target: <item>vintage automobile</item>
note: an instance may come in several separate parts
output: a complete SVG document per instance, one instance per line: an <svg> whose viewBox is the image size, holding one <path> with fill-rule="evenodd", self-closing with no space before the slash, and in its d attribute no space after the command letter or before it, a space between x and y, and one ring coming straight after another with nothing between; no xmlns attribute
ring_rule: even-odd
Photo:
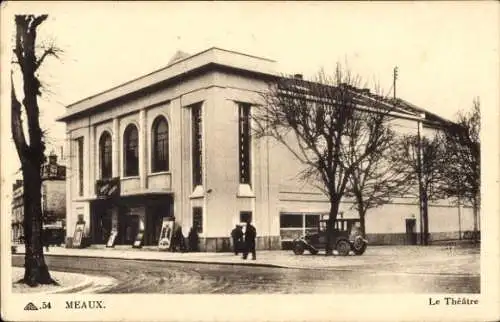
<svg viewBox="0 0 500 322"><path fill-rule="evenodd" d="M362 255L366 250L368 242L362 235L357 225L361 221L358 219L336 219L333 225L331 232L332 248L341 256L347 256L351 250L356 255ZM321 219L319 223L317 232L305 235L295 239L293 242L293 252L297 255L302 255L306 249L307 250L314 255L318 254L319 250L325 249L327 242L327 219Z"/></svg>

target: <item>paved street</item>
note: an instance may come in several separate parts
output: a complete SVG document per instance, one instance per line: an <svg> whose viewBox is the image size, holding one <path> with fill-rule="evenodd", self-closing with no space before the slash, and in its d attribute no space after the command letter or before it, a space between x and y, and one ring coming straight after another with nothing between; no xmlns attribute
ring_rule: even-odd
<svg viewBox="0 0 500 322"><path fill-rule="evenodd" d="M299 261L315 261L323 265L321 269L266 267L246 265L233 265L210 263L133 260L114 258L105 258L71 257L62 255L54 256L48 255L47 260L51 270L108 276L114 278L119 282L115 286L99 291L106 293L225 293L233 294L246 293L405 293L480 293L479 254L469 254L470 250L458 250L450 255L433 256L443 252L442 250L431 256L421 256L413 259L415 250L410 252L412 258L385 257L383 261L370 261L370 257L336 257L313 256L289 257ZM23 256L13 255L13 266L23 265ZM229 254L218 254L219 258L225 258L239 262L239 259ZM380 256L389 248L379 249ZM279 257L289 253L275 252ZM338 265L325 266L327 261Z"/></svg>

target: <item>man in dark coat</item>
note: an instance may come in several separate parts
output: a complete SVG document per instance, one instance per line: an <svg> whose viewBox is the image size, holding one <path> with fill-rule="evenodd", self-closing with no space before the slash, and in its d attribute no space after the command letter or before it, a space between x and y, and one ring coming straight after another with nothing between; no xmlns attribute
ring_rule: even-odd
<svg viewBox="0 0 500 322"><path fill-rule="evenodd" d="M179 249L180 251L184 251L185 247L184 242L184 237L182 233L182 227L175 221L175 217L173 215L172 219L173 223L173 228L171 240L171 251L175 252Z"/></svg>
<svg viewBox="0 0 500 322"><path fill-rule="evenodd" d="M197 252L199 249L199 240L198 231L197 227L191 227L188 237L189 243L189 250L192 252Z"/></svg>
<svg viewBox="0 0 500 322"><path fill-rule="evenodd" d="M241 250L242 246L243 238L243 233L242 228L240 225L236 225L234 229L231 232L231 237L233 242L233 246L234 254L237 255L238 255Z"/></svg>
<svg viewBox="0 0 500 322"><path fill-rule="evenodd" d="M251 225L250 220L248 220L246 225L245 238L244 237L245 242L245 246L243 255L243 259L247 259L248 253L252 253L252 260L256 260L255 240L256 238L256 231L255 226Z"/></svg>

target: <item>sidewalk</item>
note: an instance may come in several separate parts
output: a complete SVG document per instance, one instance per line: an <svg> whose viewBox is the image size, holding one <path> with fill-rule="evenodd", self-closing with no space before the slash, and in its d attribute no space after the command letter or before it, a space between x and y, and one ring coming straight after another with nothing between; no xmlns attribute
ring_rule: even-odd
<svg viewBox="0 0 500 322"><path fill-rule="evenodd" d="M94 245L89 248L81 249L58 247L51 247L49 252L43 252L48 256L70 256L81 257L114 258L133 260L145 260L217 264L240 265L248 265L285 268L342 270L356 268L362 270L368 270L377 266L383 266L394 265L407 271L421 267L417 270L437 274L479 274L479 248L467 248L443 246L369 246L366 252L361 256L325 256L321 253L315 256L306 253L300 256L294 255L292 251L257 251L257 260L244 259L231 253L207 253L203 252L187 253L176 253L159 251L157 247L145 247L141 249L135 249L130 246L117 246L113 248L107 248L102 245ZM19 246L16 253L24 253L24 246ZM464 262L469 264L464 266Z"/></svg>
<svg viewBox="0 0 500 322"><path fill-rule="evenodd" d="M12 267L12 293L47 294L56 294L73 293L77 292L82 293L91 293L106 288L110 287L116 283L116 279L109 277L105 277L73 273L54 271L50 272L52 278L57 281L60 285L40 285L36 287L31 287L25 284L17 283L23 276L24 272L24 268L16 267Z"/></svg>

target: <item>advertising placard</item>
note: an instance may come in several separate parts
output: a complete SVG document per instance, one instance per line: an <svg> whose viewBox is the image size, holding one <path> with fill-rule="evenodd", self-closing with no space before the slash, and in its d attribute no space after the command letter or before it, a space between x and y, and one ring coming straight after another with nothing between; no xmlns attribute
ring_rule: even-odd
<svg viewBox="0 0 500 322"><path fill-rule="evenodd" d="M159 242L158 246L160 250L167 250L170 248L171 240L173 232L173 226L174 222L168 218L163 218L162 226L160 234Z"/></svg>
<svg viewBox="0 0 500 322"><path fill-rule="evenodd" d="M114 247L116 238L118 233L116 230L112 230L111 232L107 243L106 246L107 247L109 248Z"/></svg>
<svg viewBox="0 0 500 322"><path fill-rule="evenodd" d="M83 237L85 225L85 223L79 223L77 224L76 224L73 241L73 246L79 248L77 247L81 247L81 242Z"/></svg>

